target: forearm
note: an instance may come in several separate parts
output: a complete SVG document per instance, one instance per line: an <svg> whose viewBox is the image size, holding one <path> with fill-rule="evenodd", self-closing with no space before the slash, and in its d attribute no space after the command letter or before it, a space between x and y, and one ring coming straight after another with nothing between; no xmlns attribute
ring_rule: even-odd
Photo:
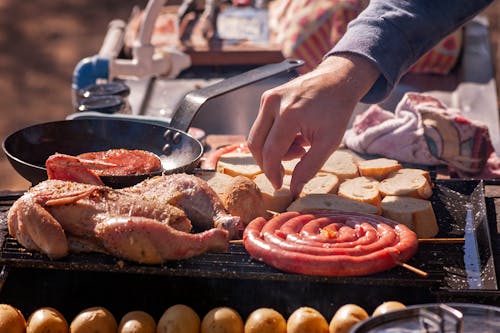
<svg viewBox="0 0 500 333"><path fill-rule="evenodd" d="M377 81L362 100L368 103L377 103L387 96L404 73L423 55L442 39L462 25L486 7L492 0L459 1L453 0L417 0L411 1L389 0L372 0L366 10L350 23L344 36L329 53L329 55L354 53L363 56L377 66L381 73Z"/></svg>

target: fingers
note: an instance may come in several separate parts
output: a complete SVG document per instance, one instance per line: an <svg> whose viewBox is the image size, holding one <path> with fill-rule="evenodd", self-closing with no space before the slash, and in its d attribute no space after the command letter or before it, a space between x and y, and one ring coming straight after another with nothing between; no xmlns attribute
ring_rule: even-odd
<svg viewBox="0 0 500 333"><path fill-rule="evenodd" d="M292 145L299 129L296 123L292 122L287 116L282 114L281 118L274 121L263 148L263 170L270 182L277 189L281 188L284 174L284 169L281 163L287 153Z"/></svg>
<svg viewBox="0 0 500 333"><path fill-rule="evenodd" d="M267 139L268 134L273 124L275 116L274 110L279 110L279 106L280 102L278 97L269 96L265 92L261 99L261 105L257 116L250 130L247 142L248 147L257 163L262 169L263 165L262 153L264 145Z"/></svg>
<svg viewBox="0 0 500 333"><path fill-rule="evenodd" d="M316 174L322 167L328 158L337 147L329 144L327 140L317 140L320 142L313 142L310 148L302 157L299 163L295 167L292 176L290 187L291 192L294 196L298 196L306 183L316 175Z"/></svg>

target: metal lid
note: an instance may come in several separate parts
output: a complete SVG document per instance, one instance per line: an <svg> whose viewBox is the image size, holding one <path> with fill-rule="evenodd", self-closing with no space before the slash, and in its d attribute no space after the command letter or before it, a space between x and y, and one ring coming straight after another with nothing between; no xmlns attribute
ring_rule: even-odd
<svg viewBox="0 0 500 333"><path fill-rule="evenodd" d="M483 333L496 332L500 332L500 308L492 306L475 304L459 303L448 303L444 304L429 304L410 306L405 309L396 311L373 317L359 323L351 329L350 333L385 333L394 332L403 333L408 332L441 333L466 333L479 332L478 329Z"/></svg>
<svg viewBox="0 0 500 333"><path fill-rule="evenodd" d="M125 107L125 103L124 99L120 96L95 96L88 98L82 99L79 103L77 110L80 112L89 111L93 111L105 113L110 114L115 113L121 111Z"/></svg>
<svg viewBox="0 0 500 333"><path fill-rule="evenodd" d="M78 94L82 98L87 98L95 96L117 95L118 96L127 97L130 93L130 88L124 83L120 81L114 81L109 83L99 84L94 84L86 87L80 90Z"/></svg>

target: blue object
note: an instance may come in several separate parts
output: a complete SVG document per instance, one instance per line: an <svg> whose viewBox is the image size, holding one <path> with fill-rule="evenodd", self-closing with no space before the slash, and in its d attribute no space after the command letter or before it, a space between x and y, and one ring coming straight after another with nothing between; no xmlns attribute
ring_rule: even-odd
<svg viewBox="0 0 500 333"><path fill-rule="evenodd" d="M73 75L72 89L76 92L78 90L96 83L96 79L108 79L109 75L109 59L100 57L96 55L94 56L85 58L80 61L75 68Z"/></svg>

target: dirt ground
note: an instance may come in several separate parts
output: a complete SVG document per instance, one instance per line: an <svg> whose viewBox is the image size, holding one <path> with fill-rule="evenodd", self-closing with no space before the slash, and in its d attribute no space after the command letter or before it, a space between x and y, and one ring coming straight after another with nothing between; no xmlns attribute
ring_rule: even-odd
<svg viewBox="0 0 500 333"><path fill-rule="evenodd" d="M145 7L147 0L103 0L99 1L77 0L32 0L28 1L10 0L0 0L0 67L0 111L2 118L0 125L0 136L1 140L14 131L33 124L64 119L69 114L73 112L71 106L71 86L72 72L79 61L98 52L109 22L114 19L127 20L134 6ZM2 150L0 154L0 190L25 190L31 185L14 171ZM497 73L499 73L500 57L500 0L496 0L486 11L489 18L493 53Z"/></svg>

